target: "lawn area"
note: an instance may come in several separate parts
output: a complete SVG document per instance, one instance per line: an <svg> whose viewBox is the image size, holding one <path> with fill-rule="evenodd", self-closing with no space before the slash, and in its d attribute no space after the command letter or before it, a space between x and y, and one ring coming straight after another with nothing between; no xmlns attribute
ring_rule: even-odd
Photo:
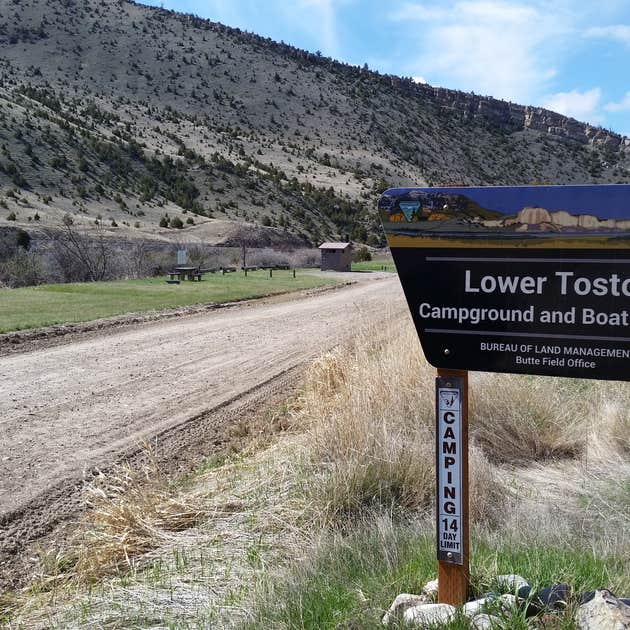
<svg viewBox="0 0 630 630"><path fill-rule="evenodd" d="M122 281L46 285L16 289L0 289L0 333L71 322L83 322L126 313L151 311L198 304L219 303L335 284L335 280L312 270L298 270L294 279L292 271L275 270L271 279L268 271L249 272L246 278L242 272L226 274L205 274L202 282L185 281L178 285L168 285L163 277Z"/></svg>
<svg viewBox="0 0 630 630"><path fill-rule="evenodd" d="M396 269L394 263L390 260L379 261L374 259L373 261L353 262L351 269L353 271L383 271L396 273Z"/></svg>

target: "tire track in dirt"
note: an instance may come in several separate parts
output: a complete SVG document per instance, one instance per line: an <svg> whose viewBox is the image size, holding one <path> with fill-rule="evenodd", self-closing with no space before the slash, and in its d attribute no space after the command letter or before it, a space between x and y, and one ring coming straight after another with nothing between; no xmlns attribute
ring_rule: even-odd
<svg viewBox="0 0 630 630"><path fill-rule="evenodd" d="M399 311L401 293L396 276L384 279L365 281L336 291L294 300L224 309L184 318L149 323L59 345L0 357L0 429L3 445L0 455L0 586L15 582L16 574L28 574L28 552L44 537L63 530L80 509L80 490L98 467L103 469L124 458L141 457L139 444L158 439L163 466L170 470L185 470L229 441L229 428L288 397L305 362L343 340L364 323L391 321L392 313Z"/></svg>

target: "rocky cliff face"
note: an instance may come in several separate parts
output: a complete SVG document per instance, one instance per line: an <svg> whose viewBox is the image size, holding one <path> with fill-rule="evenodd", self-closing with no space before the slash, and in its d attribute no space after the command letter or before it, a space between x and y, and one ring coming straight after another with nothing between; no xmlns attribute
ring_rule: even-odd
<svg viewBox="0 0 630 630"><path fill-rule="evenodd" d="M464 119L483 120L512 132L525 129L532 129L556 138L571 140L584 144L599 146L611 151L625 150L630 148L630 139L610 131L584 123L555 112L537 107L526 106L491 98L423 85L418 85L418 91L432 100L441 107L453 111L460 112Z"/></svg>

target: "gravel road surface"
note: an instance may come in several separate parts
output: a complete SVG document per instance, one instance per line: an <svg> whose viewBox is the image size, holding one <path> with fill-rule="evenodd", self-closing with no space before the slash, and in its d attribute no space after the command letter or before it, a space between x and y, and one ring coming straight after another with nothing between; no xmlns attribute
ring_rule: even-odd
<svg viewBox="0 0 630 630"><path fill-rule="evenodd" d="M255 302L198 315L154 322L56 345L0 357L0 433L3 443L0 452L0 574L27 539L33 541L61 516L65 498L72 496L96 467L104 468L129 453L136 452L143 441L176 433L180 449L206 438L213 422L226 424L239 412L239 402L281 394L289 384L287 377L306 361L347 337L365 322L391 321L392 312L401 312L401 289L396 275L383 278L367 276L358 283L331 292L274 303Z"/></svg>

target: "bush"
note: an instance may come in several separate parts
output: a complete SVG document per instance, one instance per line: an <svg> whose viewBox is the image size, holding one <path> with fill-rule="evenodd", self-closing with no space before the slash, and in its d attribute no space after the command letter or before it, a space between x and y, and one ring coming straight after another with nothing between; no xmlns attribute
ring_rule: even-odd
<svg viewBox="0 0 630 630"><path fill-rule="evenodd" d="M16 243L19 248L26 250L30 249L31 242L31 238L28 232L24 230L18 230L16 237Z"/></svg>
<svg viewBox="0 0 630 630"><path fill-rule="evenodd" d="M15 255L4 262L0 263L0 283L10 287L19 287L30 286L40 284L46 281L41 256L20 249Z"/></svg>
<svg viewBox="0 0 630 630"><path fill-rule="evenodd" d="M372 255L366 246L362 246L354 252L352 258L353 262L357 262L372 261Z"/></svg>
<svg viewBox="0 0 630 630"><path fill-rule="evenodd" d="M17 219L16 213L12 211L7 217L7 220L10 221L16 221Z"/></svg>
<svg viewBox="0 0 630 630"><path fill-rule="evenodd" d="M174 217L170 222L170 226L173 228L178 229L182 229L184 224L183 224L182 220L178 217Z"/></svg>
<svg viewBox="0 0 630 630"><path fill-rule="evenodd" d="M164 216L160 219L159 226L159 227L164 228L168 228L170 224L170 221L168 217Z"/></svg>

